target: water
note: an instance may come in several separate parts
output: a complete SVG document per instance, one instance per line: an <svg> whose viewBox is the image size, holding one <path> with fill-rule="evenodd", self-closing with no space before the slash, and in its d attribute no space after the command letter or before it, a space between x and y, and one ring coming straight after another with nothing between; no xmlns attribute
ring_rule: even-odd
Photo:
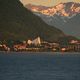
<svg viewBox="0 0 80 80"><path fill-rule="evenodd" d="M73 54L68 53L64 55L57 53L58 54L50 53L26 53L20 54L22 53L11 53L7 54L3 53L0 52L0 80L80 80L80 53L78 54L75 53Z"/></svg>

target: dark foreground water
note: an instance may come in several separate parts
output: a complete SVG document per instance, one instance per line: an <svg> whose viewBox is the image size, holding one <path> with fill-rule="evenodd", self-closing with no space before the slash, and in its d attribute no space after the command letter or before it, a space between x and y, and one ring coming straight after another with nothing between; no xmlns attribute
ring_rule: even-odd
<svg viewBox="0 0 80 80"><path fill-rule="evenodd" d="M4 54L0 52L0 80L80 80L80 53L78 54L75 53L73 54L68 53L64 55L57 53L58 54L50 53L26 53L20 54L22 53L6 54L4 52Z"/></svg>

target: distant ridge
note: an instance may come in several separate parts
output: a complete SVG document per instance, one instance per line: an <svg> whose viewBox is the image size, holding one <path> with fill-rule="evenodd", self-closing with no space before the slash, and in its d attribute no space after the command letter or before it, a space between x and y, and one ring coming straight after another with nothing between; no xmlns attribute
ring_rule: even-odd
<svg viewBox="0 0 80 80"><path fill-rule="evenodd" d="M68 17L78 13L80 13L80 3L72 2L68 2L64 3L60 3L57 5L50 7L42 6L38 5L40 6L36 5L30 4L25 5L25 7L34 12L38 12L43 14L46 15L51 16L58 15Z"/></svg>
<svg viewBox="0 0 80 80"><path fill-rule="evenodd" d="M42 18L43 20L44 21L48 24L52 26L54 25L55 27L60 29L64 31L62 32L64 32L69 35L72 35L76 37L80 37L80 3L72 2L68 2L64 3L60 3L54 6L50 7L46 7L46 9L44 8L45 9L40 8L40 5L39 7L37 6L33 7L35 6L33 4L31 9L28 4L28 8L27 5L25 7L32 11L32 12Z"/></svg>

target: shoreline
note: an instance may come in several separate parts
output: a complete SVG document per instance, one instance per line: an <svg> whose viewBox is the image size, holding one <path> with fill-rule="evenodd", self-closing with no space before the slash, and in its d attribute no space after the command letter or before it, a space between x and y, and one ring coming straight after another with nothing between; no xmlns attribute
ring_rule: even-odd
<svg viewBox="0 0 80 80"><path fill-rule="evenodd" d="M0 54L43 54L47 55L45 54L49 55L47 54L59 55L57 54L63 55L70 54L71 55L76 54L74 55L79 54L80 54L80 52L30 52L24 51L20 52L19 50L19 52L11 51L0 51Z"/></svg>

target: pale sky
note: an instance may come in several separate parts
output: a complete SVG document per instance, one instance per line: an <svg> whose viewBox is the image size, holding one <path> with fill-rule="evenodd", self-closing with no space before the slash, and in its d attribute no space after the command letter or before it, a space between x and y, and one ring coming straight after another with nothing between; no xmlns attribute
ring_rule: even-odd
<svg viewBox="0 0 80 80"><path fill-rule="evenodd" d="M31 3L32 4L38 5L49 6L53 6L59 3L64 2L79 2L80 4L80 0L20 0L24 5L27 4Z"/></svg>

